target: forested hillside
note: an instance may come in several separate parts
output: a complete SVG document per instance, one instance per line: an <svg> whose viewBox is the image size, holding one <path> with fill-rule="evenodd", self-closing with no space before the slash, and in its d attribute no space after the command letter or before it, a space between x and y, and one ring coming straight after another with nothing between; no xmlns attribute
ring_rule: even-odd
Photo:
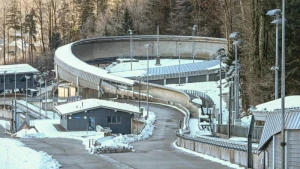
<svg viewBox="0 0 300 169"><path fill-rule="evenodd" d="M156 34L157 25L160 29L160 34L169 35L193 35L193 26L197 25L196 36L227 38L231 32L240 32L242 43L239 47L239 55L241 62L241 88L244 110L249 106L264 102L274 98L274 71L270 69L275 63L275 25L270 23L274 19L265 15L269 9L281 8L281 1L267 0L262 1L256 0L1 0L0 31L0 41L1 49L0 60L2 64L28 63L40 69L53 69L53 53L60 46L81 39L99 36L120 36L129 34L128 29L133 30L133 35ZM286 7L286 95L299 94L300 78L299 61L300 45L300 0L286 0ZM234 57L232 53L231 40L228 44L230 58L227 63L231 64ZM20 43L8 48L4 47L19 40Z"/></svg>

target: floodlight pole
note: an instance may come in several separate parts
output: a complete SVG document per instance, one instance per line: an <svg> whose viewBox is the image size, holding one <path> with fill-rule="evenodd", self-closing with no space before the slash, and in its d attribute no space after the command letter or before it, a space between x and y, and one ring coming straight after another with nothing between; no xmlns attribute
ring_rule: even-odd
<svg viewBox="0 0 300 169"><path fill-rule="evenodd" d="M220 120L219 124L222 124L222 71L221 73L222 69L222 54L219 54L220 60L220 68L219 72L220 82L220 108L219 106L220 114Z"/></svg>
<svg viewBox="0 0 300 169"><path fill-rule="evenodd" d="M193 43L192 52L193 64L194 62L194 56L195 42L195 37L197 25L194 25L193 28Z"/></svg>
<svg viewBox="0 0 300 169"><path fill-rule="evenodd" d="M6 93L5 89L6 85L5 87L6 81L5 76L7 72L8 71L4 71L4 111L6 108L6 104L5 106L6 102L6 97L5 99Z"/></svg>
<svg viewBox="0 0 300 169"><path fill-rule="evenodd" d="M284 130L285 124L285 0L282 0L282 63L281 86L281 108L282 114L281 121L282 119L281 126L281 137L282 141L280 144L282 147L282 151L281 149L282 154L281 159L281 168L284 169L285 167L285 144L286 146L285 137L285 128Z"/></svg>
<svg viewBox="0 0 300 169"><path fill-rule="evenodd" d="M179 87L181 83L180 78L181 80L181 74L180 65L181 67L180 59L181 47L181 43L180 42L178 43L179 49L179 72L178 70L179 74L178 72L179 76Z"/></svg>
<svg viewBox="0 0 300 169"><path fill-rule="evenodd" d="M146 44L145 46L147 49L147 111L146 120L148 118L149 112L149 50L150 44Z"/></svg>
<svg viewBox="0 0 300 169"><path fill-rule="evenodd" d="M13 72L15 73L15 87L14 91L15 93L14 106L15 111L14 112L13 118L14 124L13 123L14 128L14 132L16 132L16 122L15 124L16 118L16 109L17 111L16 104L16 76L17 72Z"/></svg>
<svg viewBox="0 0 300 169"><path fill-rule="evenodd" d="M132 69L132 56L133 58L132 53L132 30L131 29L129 30L130 36L130 55L131 67L131 71Z"/></svg>
<svg viewBox="0 0 300 169"><path fill-rule="evenodd" d="M138 76L139 80L139 112L140 110L140 92L141 88L140 90L141 86L141 76Z"/></svg>
<svg viewBox="0 0 300 169"><path fill-rule="evenodd" d="M28 85L28 78L25 74L26 84L26 118L28 118L28 102L27 97L28 93L27 95Z"/></svg>
<svg viewBox="0 0 300 169"><path fill-rule="evenodd" d="M239 63L237 53L238 51L237 46L237 42L234 43L235 47L235 100L236 98L235 104L236 102L235 107L235 117L236 115L235 119L239 119Z"/></svg>
<svg viewBox="0 0 300 169"><path fill-rule="evenodd" d="M279 39L278 35L279 27L278 29L279 23L278 24L279 20L279 17L280 16L276 15L277 22L276 23L276 54L275 69L275 99L278 99L278 59L279 55L278 57L279 53L278 55L279 51L278 53L279 49L278 44Z"/></svg>

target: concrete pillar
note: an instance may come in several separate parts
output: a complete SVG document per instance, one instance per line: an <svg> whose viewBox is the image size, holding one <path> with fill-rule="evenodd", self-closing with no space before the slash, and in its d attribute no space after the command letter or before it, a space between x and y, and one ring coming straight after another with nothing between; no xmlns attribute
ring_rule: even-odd
<svg viewBox="0 0 300 169"><path fill-rule="evenodd" d="M188 83L188 75L186 78L186 83Z"/></svg>
<svg viewBox="0 0 300 169"><path fill-rule="evenodd" d="M164 85L166 85L166 79L164 79Z"/></svg>
<svg viewBox="0 0 300 169"><path fill-rule="evenodd" d="M206 80L208 83L209 79L209 74L207 74L206 76Z"/></svg>

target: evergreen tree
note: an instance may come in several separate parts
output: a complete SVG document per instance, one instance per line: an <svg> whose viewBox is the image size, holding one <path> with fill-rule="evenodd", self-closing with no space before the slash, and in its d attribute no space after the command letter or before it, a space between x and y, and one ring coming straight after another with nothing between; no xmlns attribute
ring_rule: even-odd
<svg viewBox="0 0 300 169"><path fill-rule="evenodd" d="M33 65L33 51L37 51L36 50L34 43L36 42L36 38L37 30L36 25L37 19L36 21L37 16L35 10L33 9L32 8L29 14L25 16L25 21L23 25L24 29L24 33L27 33L29 37L29 57L31 58L31 62Z"/></svg>
<svg viewBox="0 0 300 169"><path fill-rule="evenodd" d="M133 27L133 23L131 15L128 8L126 7L123 15L122 26L122 33L123 35L127 35L128 34L128 30L131 29L132 31L134 30Z"/></svg>
<svg viewBox="0 0 300 169"><path fill-rule="evenodd" d="M95 32L95 19L96 21L95 12L95 7L94 0L82 0L81 4L79 5L81 6L80 11L80 27L81 37L83 38L87 38L87 37Z"/></svg>
<svg viewBox="0 0 300 169"><path fill-rule="evenodd" d="M17 1L18 0L12 0L8 10L7 19L7 24L9 29L13 29L14 31L15 50L14 52L15 60L15 65L17 62L17 31L19 31L21 27L20 23L21 21L21 14L19 5Z"/></svg>

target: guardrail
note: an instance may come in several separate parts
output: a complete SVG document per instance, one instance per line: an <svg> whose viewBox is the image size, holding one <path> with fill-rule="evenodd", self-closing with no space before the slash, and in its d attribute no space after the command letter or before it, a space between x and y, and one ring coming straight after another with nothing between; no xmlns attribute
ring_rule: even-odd
<svg viewBox="0 0 300 169"><path fill-rule="evenodd" d="M225 148L230 149L246 152L247 152L247 144L243 143L236 142L234 141L226 140L215 137L202 136L200 137L193 137L187 134L180 134L179 131L176 131L176 136L181 138L184 139L198 142L202 143L216 146ZM253 152L256 152L256 149L254 149Z"/></svg>
<svg viewBox="0 0 300 169"><path fill-rule="evenodd" d="M231 125L231 135L239 137L243 137L247 138L248 136L249 127L245 126L235 125ZM254 129L252 135L252 139L258 141L260 140L262 134L263 128L263 126L254 126ZM217 133L221 134L228 135L228 125L224 125L218 124L217 127Z"/></svg>

